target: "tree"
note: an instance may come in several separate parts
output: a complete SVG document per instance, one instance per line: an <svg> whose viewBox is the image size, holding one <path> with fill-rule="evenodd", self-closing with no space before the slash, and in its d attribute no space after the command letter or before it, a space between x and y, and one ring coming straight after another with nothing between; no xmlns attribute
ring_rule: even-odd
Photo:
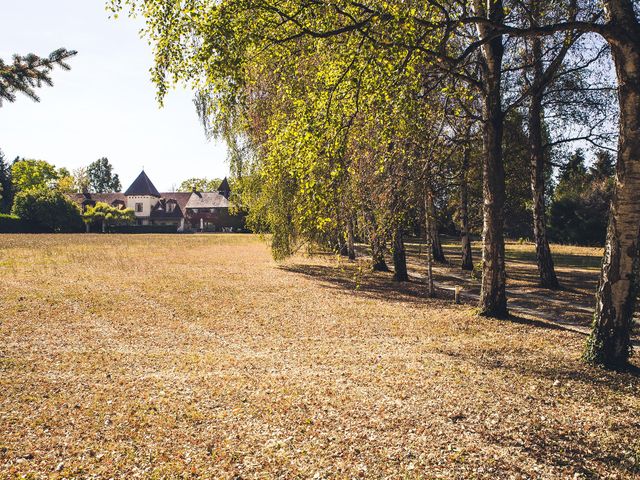
<svg viewBox="0 0 640 480"><path fill-rule="evenodd" d="M548 35L556 32L573 30L598 34L608 43L615 67L618 90L619 120L618 151L615 184L611 205L604 258L596 294L596 305L592 332L587 343L585 358L588 362L609 367L625 366L631 353L631 330L640 281L640 204L637 200L640 189L640 138L637 134L640 129L640 22L637 2L633 0L604 0L604 17L600 14L601 2L585 1L584 9L586 13L583 19L548 24L530 28L521 28L505 25L500 26L501 31L514 35Z"/></svg>
<svg viewBox="0 0 640 480"><path fill-rule="evenodd" d="M74 170L72 175L73 179L73 190L78 193L89 192L90 186L90 182L86 167L79 167Z"/></svg>
<svg viewBox="0 0 640 480"><path fill-rule="evenodd" d="M195 189L196 191L205 192L216 192L222 181L223 180L216 178L211 179L207 178L190 178L181 182L177 190L179 192L190 192Z"/></svg>
<svg viewBox="0 0 640 480"><path fill-rule="evenodd" d="M11 168L6 160L2 151L0 149L0 213L9 213L13 202L13 187L11 179Z"/></svg>
<svg viewBox="0 0 640 480"><path fill-rule="evenodd" d="M554 240L563 243L589 245L603 245L605 241L609 208L613 190L613 181L612 156L607 152L599 151L592 167L587 171L583 150L579 149L570 155L568 159L561 167L550 210L550 234Z"/></svg>
<svg viewBox="0 0 640 480"><path fill-rule="evenodd" d="M612 153L607 150L598 150L595 156L595 160L590 168L590 175L595 180L609 180L615 175L615 159Z"/></svg>
<svg viewBox="0 0 640 480"><path fill-rule="evenodd" d="M57 172L58 177L54 187L65 193L69 193L74 192L74 179L68 169L64 167L60 167Z"/></svg>
<svg viewBox="0 0 640 480"><path fill-rule="evenodd" d="M61 48L53 52L47 57L41 57L31 53L25 56L14 55L12 63L6 63L0 58L0 108L3 101L12 102L16 101L16 93L23 93L38 103L39 99L34 90L45 85L52 86L51 72L56 65L64 70L69 70L70 66L65 61L76 54L76 51L71 51Z"/></svg>
<svg viewBox="0 0 640 480"><path fill-rule="evenodd" d="M43 160L25 159L16 159L11 166L11 176L13 188L15 192L25 191L32 188L47 187L51 187L55 186L56 182L59 178L59 173L53 165Z"/></svg>
<svg viewBox="0 0 640 480"><path fill-rule="evenodd" d="M48 188L44 186L36 186L20 191L16 194L11 213L17 216L32 229L36 231L57 233L68 232L78 232L82 230L82 219L79 207L63 193L56 189Z"/></svg>
<svg viewBox="0 0 640 480"><path fill-rule="evenodd" d="M104 193L117 192L121 190L121 184L118 175L113 173L113 168L109 161L106 157L103 157L93 162L86 168L86 172L90 191L97 193Z"/></svg>

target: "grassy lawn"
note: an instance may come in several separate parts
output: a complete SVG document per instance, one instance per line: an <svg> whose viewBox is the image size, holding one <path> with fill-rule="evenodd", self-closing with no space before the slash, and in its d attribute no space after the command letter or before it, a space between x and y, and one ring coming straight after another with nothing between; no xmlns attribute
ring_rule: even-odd
<svg viewBox="0 0 640 480"><path fill-rule="evenodd" d="M585 338L580 334L519 319L502 321L478 318L470 305L454 305L447 299L426 300L419 282L400 287L386 274L368 274L363 262L349 264L330 255L298 256L280 264L271 260L267 246L254 236L218 235L57 235L0 235L0 476L4 478L234 478L515 478L634 478L640 474L640 377L589 369L579 361ZM597 276L597 249L557 250L561 277L570 280L575 255L586 278ZM509 245L514 288L530 288L530 247Z"/></svg>

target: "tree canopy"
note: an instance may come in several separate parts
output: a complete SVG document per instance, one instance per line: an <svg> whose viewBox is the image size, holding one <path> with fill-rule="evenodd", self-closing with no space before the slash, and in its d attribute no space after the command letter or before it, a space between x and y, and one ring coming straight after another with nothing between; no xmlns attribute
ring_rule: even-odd
<svg viewBox="0 0 640 480"><path fill-rule="evenodd" d="M120 192L122 188L118 175L113 172L113 167L105 156L88 165L86 168L86 184L91 192L100 193ZM80 178L76 178L76 182L82 188L85 184Z"/></svg>
<svg viewBox="0 0 640 480"><path fill-rule="evenodd" d="M17 216L32 229L36 231L57 233L68 232L79 232L82 228L82 219L78 206L63 193L56 189L48 188L44 186L38 186L17 192L11 213Z"/></svg>
<svg viewBox="0 0 640 480"><path fill-rule="evenodd" d="M205 177L201 178L190 178L185 180L181 182L177 189L178 192L190 192L195 189L196 191L207 192L216 191L220 185L222 181L222 179L215 178L211 179Z"/></svg>

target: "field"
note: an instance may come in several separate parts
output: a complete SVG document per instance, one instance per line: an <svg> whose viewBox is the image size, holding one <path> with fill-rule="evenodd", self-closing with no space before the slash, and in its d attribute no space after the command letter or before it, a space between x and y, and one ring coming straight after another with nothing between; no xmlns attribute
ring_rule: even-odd
<svg viewBox="0 0 640 480"><path fill-rule="evenodd" d="M550 296L535 289L530 245L509 244L510 287L525 311L501 322L473 315L474 280L457 278L453 266L436 269L448 283L463 282L468 291L467 304L454 305L443 287L437 300L426 300L418 277L405 287L392 283L390 274L369 274L364 258L353 264L330 255L300 255L279 264L271 259L267 246L255 236L219 235L149 236L69 235L1 235L0 240L0 478L289 478L526 479L635 478L640 476L640 379L636 374L592 370L580 361L585 335L563 327L565 311L569 326L584 327L584 312L570 312L567 306L590 305L590 290L597 275L598 249L556 249L560 275L569 289ZM420 244L410 244L411 264L418 267ZM455 244L446 246L453 263Z"/></svg>

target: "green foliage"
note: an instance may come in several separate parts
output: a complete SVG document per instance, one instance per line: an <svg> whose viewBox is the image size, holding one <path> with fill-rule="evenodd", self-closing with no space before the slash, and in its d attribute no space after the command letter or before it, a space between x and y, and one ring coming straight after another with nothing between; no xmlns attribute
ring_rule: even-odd
<svg viewBox="0 0 640 480"><path fill-rule="evenodd" d="M16 159L11 167L11 178L13 187L15 192L19 192L34 188L49 187L55 186L60 177L59 171L56 170L55 166L43 160L25 159Z"/></svg>
<svg viewBox="0 0 640 480"><path fill-rule="evenodd" d="M85 223L99 223L106 226L123 225L131 225L135 220L135 215L133 209L128 209L115 207L103 202L98 202L93 206L89 206L82 215L82 218Z"/></svg>
<svg viewBox="0 0 640 480"><path fill-rule="evenodd" d="M113 167L105 156L91 163L86 169L86 180L88 184L89 191L97 193L108 193L121 191L121 184L118 175L113 173ZM81 183L85 179L78 178L76 183Z"/></svg>
<svg viewBox="0 0 640 480"><path fill-rule="evenodd" d="M605 242L609 207L613 189L613 159L605 153L599 153L590 171L586 167L584 154L580 149L571 154L560 170L559 180L554 195L549 214L550 220L549 234L554 241L571 244L586 245L601 245Z"/></svg>
<svg viewBox="0 0 640 480"><path fill-rule="evenodd" d="M194 189L200 192L216 192L222 181L222 179L215 178L213 179L203 178L190 178L181 182L181 183L177 190L179 192L190 192Z"/></svg>
<svg viewBox="0 0 640 480"><path fill-rule="evenodd" d="M78 53L61 48L53 52L47 57L41 57L31 53L25 56L13 55L13 63L6 63L0 58L0 108L3 101L14 102L16 98L16 93L23 93L38 103L39 99L34 90L44 85L53 86L50 74L56 65L64 70L69 70L70 66L65 62L71 57Z"/></svg>
<svg viewBox="0 0 640 480"><path fill-rule="evenodd" d="M505 223L505 233L508 237L515 238L523 237L531 238L532 232L531 193L529 169L530 169L530 156L527 136L523 129L525 122L523 115L516 111L512 111L505 119L504 146L505 181L506 196L504 209Z"/></svg>
<svg viewBox="0 0 640 480"><path fill-rule="evenodd" d="M76 232L82 230L82 218L78 206L59 190L40 186L18 192L15 198L12 213L20 218L29 229L44 232Z"/></svg>
<svg viewBox="0 0 640 480"><path fill-rule="evenodd" d="M13 201L13 187L11 179L11 168L6 160L2 151L0 149L0 213L6 213L10 212Z"/></svg>
<svg viewBox="0 0 640 480"><path fill-rule="evenodd" d="M419 94L427 79L426 67L434 60L418 54L408 55L405 45L419 40L426 49L437 46L438 36L416 20L417 10L396 4L376 5L390 17L384 24L374 23L375 34L394 43L380 56L379 47L357 35L345 35L337 41L311 36L295 36L299 29L296 22L283 22L280 10L297 10L295 2L286 2L273 9L259 3L231 0L215 3L194 0L182 3L112 1L114 13L127 3L133 12L144 16L148 24L145 31L155 48L156 65L153 76L161 101L172 82L188 81L198 92L198 108L209 133L225 139L230 146L232 168L241 186L242 202L249 210L248 224L256 231L270 230L274 255L279 258L290 254L303 242L333 243L343 232L346 220L361 212L378 219L374 233L382 242L402 219L421 183L419 172L413 183L401 176L409 164L423 169L427 156L442 148L437 139L436 110L442 111L442 100L451 95L465 94L460 84L433 91L434 98ZM312 29L323 30L341 22L344 17L329 5L319 4L302 11L301 21ZM420 3L422 18L441 18L442 11ZM360 7L346 5L358 16Z"/></svg>
<svg viewBox="0 0 640 480"><path fill-rule="evenodd" d="M109 233L132 234L141 234L164 233L176 233L177 229L177 225L110 225L104 230Z"/></svg>
<svg viewBox="0 0 640 480"><path fill-rule="evenodd" d="M23 222L18 216L5 214L0 213L0 233L22 233L27 230Z"/></svg>

